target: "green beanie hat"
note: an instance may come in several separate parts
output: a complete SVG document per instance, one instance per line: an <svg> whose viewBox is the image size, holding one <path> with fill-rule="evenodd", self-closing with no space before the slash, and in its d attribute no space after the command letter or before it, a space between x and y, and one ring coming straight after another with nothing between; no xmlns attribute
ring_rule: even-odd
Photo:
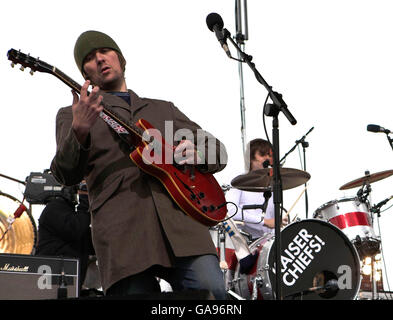
<svg viewBox="0 0 393 320"><path fill-rule="evenodd" d="M84 60L88 54L94 50L102 48L108 48L112 49L116 51L122 55L122 53L120 49L113 39L107 35L101 32L97 31L90 30L85 32L80 35L75 44L74 51L74 55L75 61L78 67L83 75L83 64Z"/></svg>

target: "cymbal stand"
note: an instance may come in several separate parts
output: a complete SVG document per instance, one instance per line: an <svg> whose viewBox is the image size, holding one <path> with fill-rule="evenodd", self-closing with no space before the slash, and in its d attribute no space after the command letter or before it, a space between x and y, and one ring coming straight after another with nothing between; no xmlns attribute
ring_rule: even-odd
<svg viewBox="0 0 393 320"><path fill-rule="evenodd" d="M233 283L233 279L229 279L228 265L226 261L226 231L223 223L220 223L216 226L217 230L217 246L219 249L219 255L220 267L223 273L223 277L225 286L226 293L231 295L238 300L244 300L244 298L238 295L234 292L233 292L229 286L229 283Z"/></svg>
<svg viewBox="0 0 393 320"><path fill-rule="evenodd" d="M375 261L375 255L371 257L371 263L372 269L371 278L370 280L372 284L372 301L373 299L374 301L377 296L377 285L376 280L374 275L375 271L375 265L374 267ZM386 203L392 199L393 199L393 195L384 200L373 206L372 206L370 210L372 214L374 214L373 213L377 215L377 220L378 218L379 220L381 211L380 212L381 207L385 205ZM380 238L381 244L381 248L382 246L382 238Z"/></svg>
<svg viewBox="0 0 393 320"><path fill-rule="evenodd" d="M369 198L372 191L370 183L367 181L365 181L362 186L357 193L360 202L365 203L371 211L370 217L371 223L371 228L374 229L374 218L372 214L373 209L372 208L371 201ZM370 274L371 291L372 295L371 300L375 300L378 295L377 290L377 285L375 275L375 255L371 255L371 276ZM370 175L370 172L368 170L364 172L366 176ZM378 217L380 216L379 211L378 209Z"/></svg>
<svg viewBox="0 0 393 320"><path fill-rule="evenodd" d="M229 288L228 287L228 283L227 279L228 275L228 265L226 261L226 232L223 223L220 223L216 226L217 230L217 246L219 249L219 264L221 269L223 273L223 277L226 291L228 292Z"/></svg>
<svg viewBox="0 0 393 320"><path fill-rule="evenodd" d="M372 300L375 300L378 296L377 290L377 286L375 274L375 254L371 256L371 277L370 282L371 280L372 296ZM367 183L366 191L367 193L367 198L371 192L371 187L369 183ZM372 214L371 215L371 226L373 230L374 228L374 218ZM369 207L370 208L372 207L371 202L372 204L371 200L367 199ZM380 216L380 215L378 212L377 216L377 220Z"/></svg>

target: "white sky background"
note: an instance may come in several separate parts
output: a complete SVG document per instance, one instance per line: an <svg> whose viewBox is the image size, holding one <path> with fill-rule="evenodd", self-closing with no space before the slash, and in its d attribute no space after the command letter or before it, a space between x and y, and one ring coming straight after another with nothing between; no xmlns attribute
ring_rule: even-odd
<svg viewBox="0 0 393 320"><path fill-rule="evenodd" d="M105 1L97 0L93 2L69 0L65 2L41 1L30 2L22 0L16 5L6 2L1 3L0 73L2 90L0 135L1 141L0 173L23 181L32 172L39 172L48 168L55 151L55 117L59 108L70 104L72 100L70 89L52 75L36 73L32 78L26 70L23 74L17 68L11 69L5 53L11 48L20 49L53 65L81 84L83 80L74 62L73 53L74 44L80 33L90 29L102 31L112 36L121 48L127 61L127 86L141 96L173 101L186 115L217 137L226 145L229 156L228 166L215 176L220 184L229 184L232 179L243 172L241 133L238 63L227 58L213 33L208 30L205 20L209 13L216 12L221 15L228 30L235 36L235 1L225 0L188 1L184 0ZM307 138L309 145L306 152L307 170L311 175L308 188L309 204L309 219L316 209L327 202L338 198L355 196L358 188L340 192L340 186L364 175L365 169L372 173L393 169L393 153L384 134L367 132L367 124L377 124L392 130L393 54L391 5L389 0L278 0L272 1L248 0L249 39L244 50L252 56L258 70L275 91L280 92L298 123L293 127L281 113L280 118L280 159L311 127L315 127ZM259 137L265 138L262 121L262 108L267 92L256 80L248 66L244 65L244 74L247 140ZM389 281L393 281L393 208L381 213L380 224ZM393 176L372 185L372 200L375 204L393 194ZM22 200L23 186L0 177L0 190ZM284 206L289 210L304 188L298 187L284 192ZM298 149L287 157L285 167L302 169ZM305 219L304 196L291 212ZM271 118L266 118L267 130L271 139ZM42 206L35 206L32 213L38 218ZM236 56L236 48L230 47L232 55Z"/></svg>

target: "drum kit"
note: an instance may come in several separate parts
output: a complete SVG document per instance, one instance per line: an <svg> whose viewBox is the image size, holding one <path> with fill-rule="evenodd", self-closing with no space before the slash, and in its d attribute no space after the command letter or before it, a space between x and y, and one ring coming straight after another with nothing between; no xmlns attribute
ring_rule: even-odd
<svg viewBox="0 0 393 320"><path fill-rule="evenodd" d="M312 219L294 219L281 229L281 252L282 300L358 300L362 280L361 265L364 258L372 258L381 251L381 238L375 234L373 226L375 213L379 215L381 207L387 203L393 196L373 206L370 201L371 183L393 176L393 169L372 174L366 172L364 176L340 186L340 190L347 190L360 187L355 196L332 200L315 209ZM275 275L276 261L274 233L266 234L256 240L241 230L242 221L235 221L231 217L210 229L210 234L218 252L228 295L237 300L275 300ZM23 206L23 202L10 195L0 191L1 204L0 213L0 253L33 254L37 239L37 229L30 209ZM231 182L231 186L223 186L224 193L233 188L245 191L258 192L271 191L273 181L271 168L257 170L235 177ZM286 190L303 185L310 179L310 174L301 170L286 168L280 168L282 189ZM249 265L246 269L241 263L246 260ZM375 291L375 280L371 285Z"/></svg>
<svg viewBox="0 0 393 320"><path fill-rule="evenodd" d="M374 214L379 214L381 208L391 197L374 206L370 202L371 184L393 175L393 169L372 174L366 172L364 176L343 185L339 190L346 190L360 187L356 196L329 201L314 211L312 219L294 219L286 226L281 229L281 284L282 300L353 300L358 299L362 279L361 268L363 259L374 256L381 252L381 238L375 234L373 227ZM240 300L268 300L275 299L275 276L276 260L274 234L266 234L254 241L245 236L249 251L254 258L254 264L244 273L237 253L239 245L232 241L224 222L214 227L210 231L220 258L220 265L223 270L227 292L232 298ZM238 176L231 181L231 186L222 186L225 193L231 188L255 192L265 192L272 189L272 168L265 168ZM281 167L282 189L287 190L305 184L311 176L305 171ZM229 216L228 220L233 222L230 231L242 232L236 226L244 222L233 221ZM375 289L375 280L371 286Z"/></svg>

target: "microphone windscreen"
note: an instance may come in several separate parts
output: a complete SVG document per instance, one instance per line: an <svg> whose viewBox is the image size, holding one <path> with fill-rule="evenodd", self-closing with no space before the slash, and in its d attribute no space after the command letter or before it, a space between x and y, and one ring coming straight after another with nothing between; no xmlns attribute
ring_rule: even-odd
<svg viewBox="0 0 393 320"><path fill-rule="evenodd" d="M367 127L367 131L374 132L380 132L380 126L378 125L373 124L369 124Z"/></svg>
<svg viewBox="0 0 393 320"><path fill-rule="evenodd" d="M220 31L223 28L224 24L224 23L220 15L216 13L211 13L207 16L206 21L206 23L210 31L213 31L213 28L216 24L218 27Z"/></svg>

